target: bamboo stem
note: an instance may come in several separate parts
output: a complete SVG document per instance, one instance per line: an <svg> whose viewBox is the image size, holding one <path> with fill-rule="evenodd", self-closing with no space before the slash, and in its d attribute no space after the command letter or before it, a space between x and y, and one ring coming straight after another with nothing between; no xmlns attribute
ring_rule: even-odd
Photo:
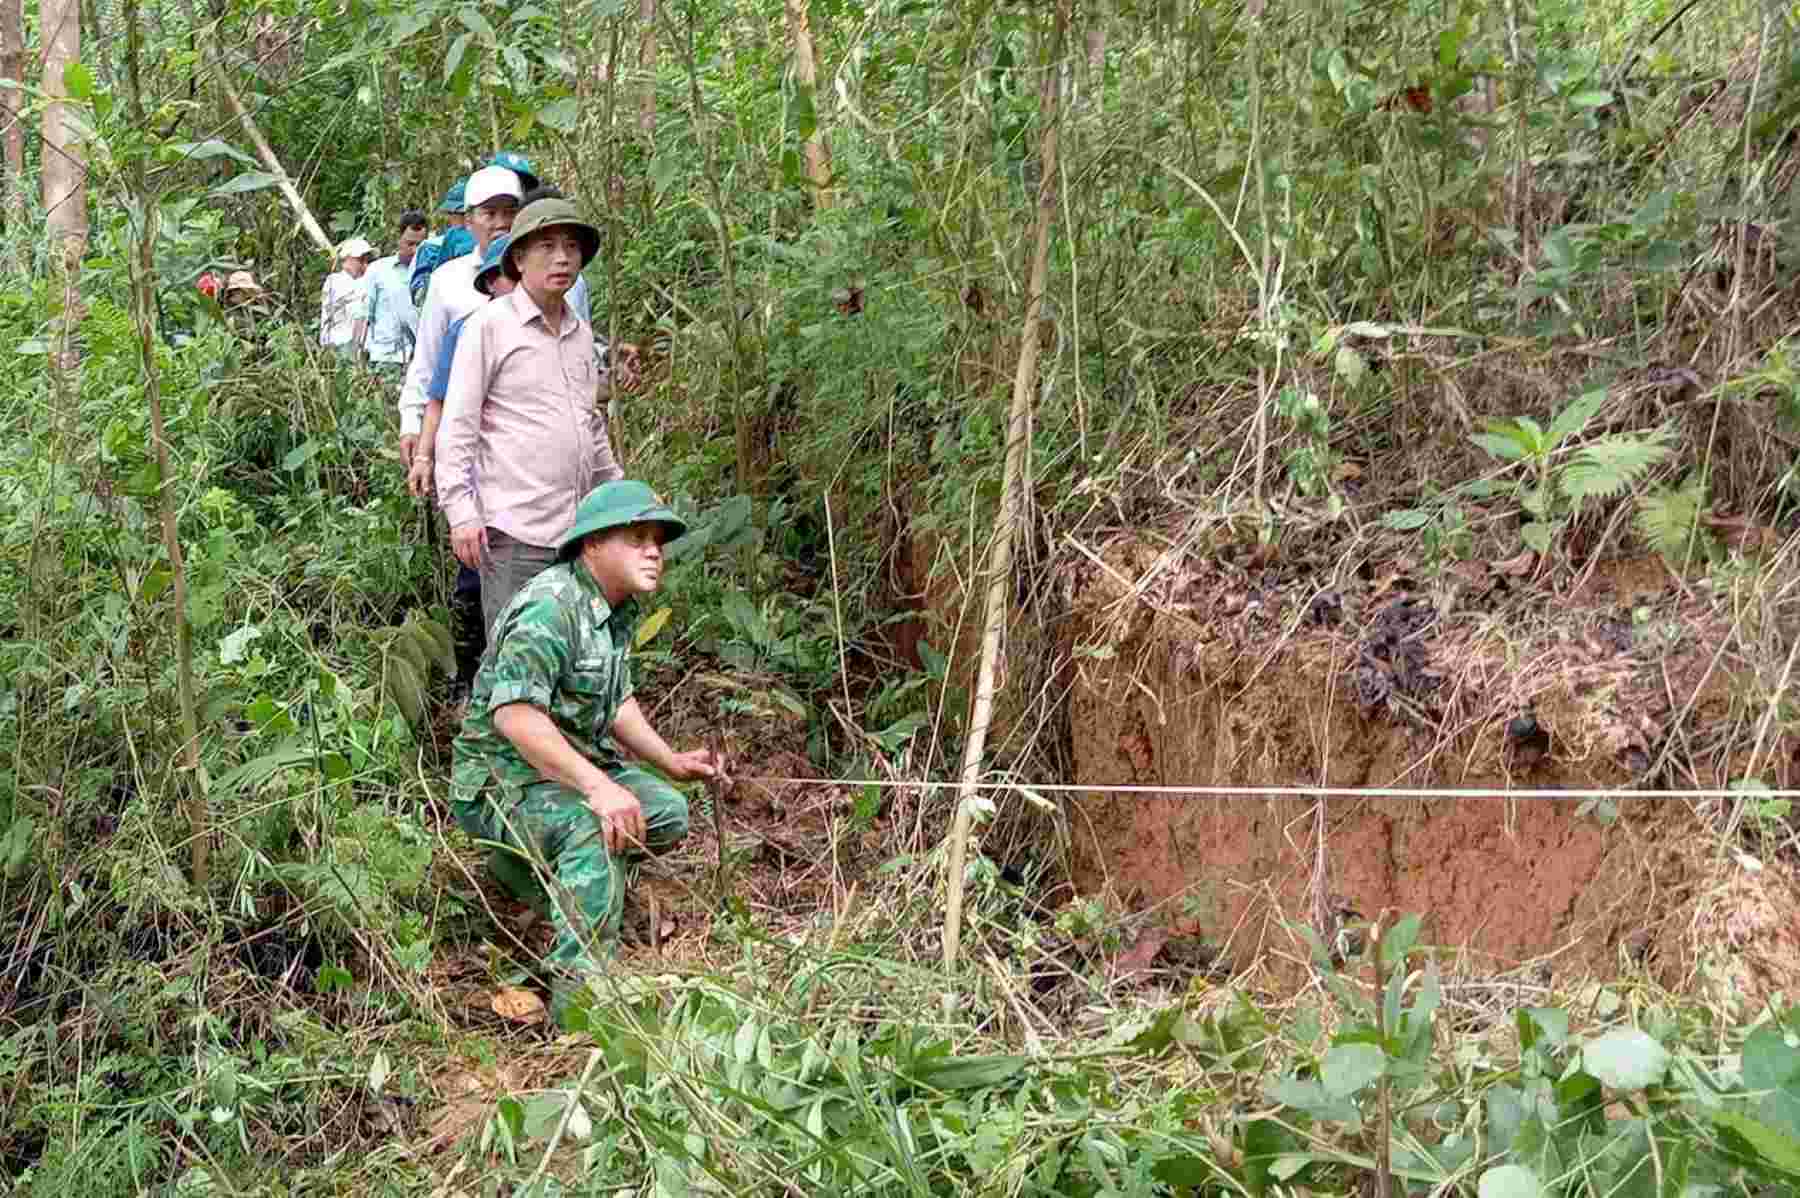
<svg viewBox="0 0 1800 1198"><path fill-rule="evenodd" d="M1036 389L1041 311L1047 283L1049 241L1056 208L1057 159L1063 47L1071 17L1072 0L1058 0L1051 49L1040 94L1041 146L1033 258L1010 411L1000 506L995 519L988 573L983 636L969 730L961 767L961 785L949 842L944 957L946 969L955 969L960 952L967 847L988 730L992 718L996 664L1007 611L1007 596L1033 402Z"/></svg>
<svg viewBox="0 0 1800 1198"><path fill-rule="evenodd" d="M203 41L201 55L209 72L268 170L274 177L278 188L296 216L303 229L321 249L332 253L334 245L313 215L232 85L213 47ZM198 30L200 26L193 0L182 0L184 11L192 28Z"/></svg>

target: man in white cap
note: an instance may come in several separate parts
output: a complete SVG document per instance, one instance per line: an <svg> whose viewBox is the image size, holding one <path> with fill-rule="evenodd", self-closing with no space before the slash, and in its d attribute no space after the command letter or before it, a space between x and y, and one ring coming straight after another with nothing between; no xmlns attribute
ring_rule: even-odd
<svg viewBox="0 0 1800 1198"><path fill-rule="evenodd" d="M364 278L374 248L361 237L352 237L339 248L339 270L326 277L321 293L320 344L348 357L354 355L360 349L366 330L367 293Z"/></svg>
<svg viewBox="0 0 1800 1198"><path fill-rule="evenodd" d="M402 466L408 473L408 484L414 495L423 496L431 492L433 445L420 443L429 382L449 325L484 305L487 298L473 286L483 255L492 241L510 230L524 192L517 174L508 168L488 166L471 173L464 190L466 226L476 239L475 251L444 263L433 270L419 317L417 340L399 399L401 425L400 452Z"/></svg>

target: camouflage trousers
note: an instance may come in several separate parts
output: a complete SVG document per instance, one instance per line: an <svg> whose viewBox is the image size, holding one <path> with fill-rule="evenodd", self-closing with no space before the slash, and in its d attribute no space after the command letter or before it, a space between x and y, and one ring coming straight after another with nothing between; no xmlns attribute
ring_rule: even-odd
<svg viewBox="0 0 1800 1198"><path fill-rule="evenodd" d="M491 801L452 804L459 823L471 836L508 846L493 856L494 873L521 899L543 908L546 897L540 878L550 879L548 910L558 936L546 963L555 969L574 974L602 969L601 957L610 958L616 950L626 882L624 862L607 849L595 818L579 794L553 782L531 785L503 811ZM683 794L653 771L621 764L607 768L608 777L633 793L643 809L648 849L661 850L680 842L688 831L688 804Z"/></svg>

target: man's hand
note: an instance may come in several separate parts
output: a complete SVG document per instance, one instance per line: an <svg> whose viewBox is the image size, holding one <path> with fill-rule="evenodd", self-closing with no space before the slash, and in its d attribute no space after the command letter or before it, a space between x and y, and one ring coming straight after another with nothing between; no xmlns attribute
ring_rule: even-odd
<svg viewBox="0 0 1800 1198"><path fill-rule="evenodd" d="M410 492L415 498L423 498L431 494L433 486L433 456L422 452L416 452L412 457L407 473L407 485Z"/></svg>
<svg viewBox="0 0 1800 1198"><path fill-rule="evenodd" d="M699 749L672 754L664 769L674 781L712 780L729 789L730 780L725 771L725 762L722 755L711 750Z"/></svg>
<svg viewBox="0 0 1800 1198"><path fill-rule="evenodd" d="M403 434L399 440L399 455L403 470L410 471L420 438L418 434Z"/></svg>
<svg viewBox="0 0 1800 1198"><path fill-rule="evenodd" d="M473 524L464 527L452 529L450 535L453 551L459 561L470 568L478 570L485 560L488 548L485 526L480 524Z"/></svg>
<svg viewBox="0 0 1800 1198"><path fill-rule="evenodd" d="M587 806L597 820L608 850L615 853L631 847L641 847L646 837L646 827L640 803L632 793L610 780L600 791L587 797Z"/></svg>

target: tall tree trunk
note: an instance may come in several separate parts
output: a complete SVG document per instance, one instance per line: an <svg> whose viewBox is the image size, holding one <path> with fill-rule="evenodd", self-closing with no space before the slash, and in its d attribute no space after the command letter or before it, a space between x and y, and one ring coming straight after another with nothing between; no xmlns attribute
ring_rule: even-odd
<svg viewBox="0 0 1800 1198"><path fill-rule="evenodd" d="M653 138L657 121L656 71L657 49L656 34L657 0L639 0L639 40L638 69L642 77L638 117L640 132L647 138Z"/></svg>
<svg viewBox="0 0 1800 1198"><path fill-rule="evenodd" d="M1032 262L1011 403L999 510L996 515L987 572L983 636L967 738L961 765L961 784L947 852L947 906L943 942L946 969L955 969L960 951L967 848L988 731L992 717L996 669L1006 618L1013 548L1025 484L1027 447L1038 380L1041 310L1048 283L1049 242L1056 211L1063 55L1074 0L1057 0L1053 30L1040 93L1040 165Z"/></svg>
<svg viewBox="0 0 1800 1198"><path fill-rule="evenodd" d="M0 119L5 125L0 131L0 150L4 157L4 177L0 179L0 227L17 232L25 227L24 131L21 92L14 88L0 89ZM22 0L0 0L0 77L23 82L25 63ZM16 249L0 251L6 258L17 261ZM7 238L8 242L17 244L18 238Z"/></svg>
<svg viewBox="0 0 1800 1198"><path fill-rule="evenodd" d="M45 209L53 284L61 287L61 305L51 357L53 385L58 388L56 419L60 422L71 413L81 355L73 334L81 318L81 300L78 286L88 230L85 151L66 99L65 71L81 57L80 0L44 0L40 9L43 47L43 91L49 101L44 112L42 132L42 201Z"/></svg>
<svg viewBox="0 0 1800 1198"><path fill-rule="evenodd" d="M813 115L813 128L803 144L807 176L814 186L815 208L822 209L830 207L832 198L829 189L832 171L830 150L817 92L817 64L813 37L810 24L808 0L786 0L787 21L793 47L797 83L806 96Z"/></svg>

